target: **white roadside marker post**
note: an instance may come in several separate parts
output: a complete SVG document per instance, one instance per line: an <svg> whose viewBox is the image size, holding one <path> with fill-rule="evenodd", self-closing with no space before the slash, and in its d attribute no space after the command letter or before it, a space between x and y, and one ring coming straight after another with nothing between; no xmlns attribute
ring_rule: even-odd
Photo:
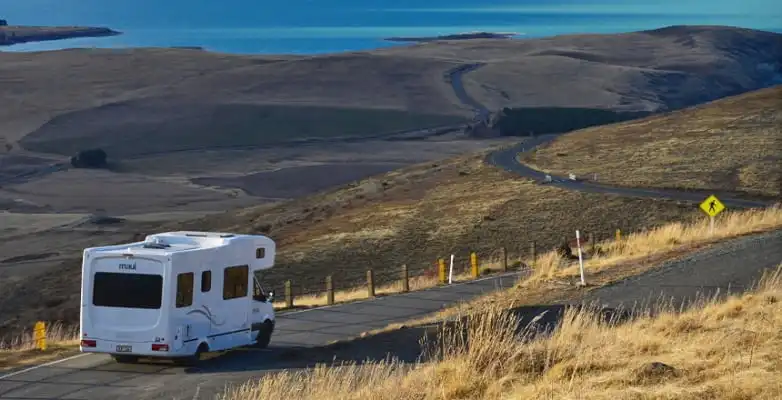
<svg viewBox="0 0 782 400"><path fill-rule="evenodd" d="M454 261L454 256L452 253L450 260L449 275L448 279L448 283L451 284L452 282L453 271Z"/></svg>
<svg viewBox="0 0 782 400"><path fill-rule="evenodd" d="M580 273L580 277L581 281L580 282L581 286L586 286L584 271L582 252L580 240L580 234L579 230L576 230L577 247L579 262Z"/></svg>

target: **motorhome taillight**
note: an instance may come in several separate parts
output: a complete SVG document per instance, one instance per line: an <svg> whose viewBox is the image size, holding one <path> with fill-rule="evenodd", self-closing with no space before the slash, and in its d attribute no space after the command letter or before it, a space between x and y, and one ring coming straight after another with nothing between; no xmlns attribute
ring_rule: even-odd
<svg viewBox="0 0 782 400"><path fill-rule="evenodd" d="M151 350L154 351L162 351L166 352L169 351L169 346L166 344L152 344L151 346Z"/></svg>
<svg viewBox="0 0 782 400"><path fill-rule="evenodd" d="M81 340L81 347L96 347L96 340Z"/></svg>

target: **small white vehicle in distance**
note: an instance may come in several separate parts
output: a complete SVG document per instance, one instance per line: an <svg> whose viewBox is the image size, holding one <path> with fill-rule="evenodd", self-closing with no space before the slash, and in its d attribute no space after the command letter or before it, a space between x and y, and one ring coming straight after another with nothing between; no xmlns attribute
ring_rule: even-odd
<svg viewBox="0 0 782 400"><path fill-rule="evenodd" d="M273 292L265 293L256 275L274 265L276 246L274 241L264 236L206 232L166 232L147 236L143 242L84 249L83 255L80 324L80 351L109 354L120 363L134 363L140 358L166 358L188 366L199 361L202 353L252 345L265 348L269 343L275 326L275 313L272 305Z"/></svg>

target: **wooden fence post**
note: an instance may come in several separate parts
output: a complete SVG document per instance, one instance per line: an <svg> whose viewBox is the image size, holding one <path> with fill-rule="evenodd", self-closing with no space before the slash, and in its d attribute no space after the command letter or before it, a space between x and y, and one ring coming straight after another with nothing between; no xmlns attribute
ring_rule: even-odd
<svg viewBox="0 0 782 400"><path fill-rule="evenodd" d="M471 255L472 278L478 278L479 276L479 269L478 265L477 254L474 252L472 252Z"/></svg>
<svg viewBox="0 0 782 400"><path fill-rule="evenodd" d="M327 306L328 305L333 305L335 302L335 296L334 292L333 279L331 275L330 275L326 277Z"/></svg>
<svg viewBox="0 0 782 400"><path fill-rule="evenodd" d="M441 259L438 260L438 269L439 281L441 284L445 284L447 279L446 274L446 265L445 260L441 258Z"/></svg>
<svg viewBox="0 0 782 400"><path fill-rule="evenodd" d="M371 297L375 297L375 288L373 276L373 272L370 268L370 270L367 270L367 279L368 297L373 298Z"/></svg>
<svg viewBox="0 0 782 400"><path fill-rule="evenodd" d="M406 264L402 264L402 292L406 293L410 291L409 282L409 272L408 268Z"/></svg>
<svg viewBox="0 0 782 400"><path fill-rule="evenodd" d="M530 250L532 262L532 266L534 266L536 264L537 258L537 253L536 242L533 240L530 245Z"/></svg>
<svg viewBox="0 0 782 400"><path fill-rule="evenodd" d="M589 237L590 245L591 249L590 253L593 257L596 256L597 247L598 235L590 232Z"/></svg>
<svg viewBox="0 0 782 400"><path fill-rule="evenodd" d="M285 296L286 308L293 308L294 301L293 298L292 287L292 283L290 280L286 280L288 281L285 281L284 294Z"/></svg>
<svg viewBox="0 0 782 400"><path fill-rule="evenodd" d="M615 232L616 237L616 241L618 242L621 241L621 231L620 229L616 229L616 234Z"/></svg>
<svg viewBox="0 0 782 400"><path fill-rule="evenodd" d="M507 247L503 246L502 249L502 268L503 272L507 272L508 270L508 256Z"/></svg>

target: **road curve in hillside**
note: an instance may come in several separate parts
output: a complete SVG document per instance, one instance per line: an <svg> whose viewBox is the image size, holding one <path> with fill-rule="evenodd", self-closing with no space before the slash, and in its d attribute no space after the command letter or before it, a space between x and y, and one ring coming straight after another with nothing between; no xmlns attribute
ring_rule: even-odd
<svg viewBox="0 0 782 400"><path fill-rule="evenodd" d="M710 194L715 194L727 207L736 208L748 208L765 207L771 205L774 201L749 200L736 198L727 193L664 189L620 187L569 179L565 177L550 175L552 180L549 184L566 189L594 193L613 194L621 196L666 199L682 201L701 202ZM531 138L519 144L490 153L486 159L488 163L517 175L543 182L547 175L546 173L532 168L519 162L517 158L518 154L535 149L552 141L562 135L544 135ZM472 108L476 115L476 119L480 117L485 120L489 115L490 111L466 92L462 81L463 75L482 67L483 63L475 63L460 66L449 71L446 75L446 79L451 85L456 96L463 104Z"/></svg>
<svg viewBox="0 0 782 400"><path fill-rule="evenodd" d="M728 193L661 189L620 187L569 179L568 178L549 174L553 180L547 185L552 185L566 189L594 193L610 194L631 197L666 199L701 203L710 194L714 194L729 208L752 208L765 207L773 204L773 201L748 200L731 197ZM543 182L547 174L523 164L517 160L517 155L554 140L558 135L549 135L536 137L523 143L490 153L486 159L490 164L521 176Z"/></svg>

